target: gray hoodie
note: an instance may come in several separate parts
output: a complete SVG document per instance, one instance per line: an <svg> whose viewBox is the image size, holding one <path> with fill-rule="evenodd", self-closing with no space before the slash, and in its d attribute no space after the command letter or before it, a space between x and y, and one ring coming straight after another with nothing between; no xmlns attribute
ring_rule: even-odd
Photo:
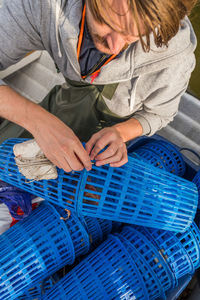
<svg viewBox="0 0 200 300"><path fill-rule="evenodd" d="M194 50L196 46L196 38L188 18L185 18L182 22L178 34L170 40L168 47L157 48L154 43L152 35L151 38L151 50L148 54L144 52L139 41L129 46L119 58L112 61L102 68L99 76L94 80L94 84L109 84L118 82L119 84L112 98L108 99L104 97L105 102L109 109L116 114L122 117L132 115L141 123L144 135L151 135L172 121L177 112L181 95L185 92L190 76L195 64ZM19 61L28 52L32 50L47 50L64 76L73 80L79 81L83 81L80 74L80 67L76 55L77 42L79 33L79 26L82 10L82 0L19 0L3 0L0 10L0 71ZM85 82L90 83L91 79L87 78Z"/></svg>

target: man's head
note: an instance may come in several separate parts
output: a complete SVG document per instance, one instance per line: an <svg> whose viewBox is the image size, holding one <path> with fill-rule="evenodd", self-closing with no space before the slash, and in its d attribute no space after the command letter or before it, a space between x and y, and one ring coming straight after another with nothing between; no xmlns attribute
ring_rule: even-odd
<svg viewBox="0 0 200 300"><path fill-rule="evenodd" d="M185 16L189 14L194 5L196 4L197 0L86 0L86 14L88 27L96 47L100 51L109 54L117 54L124 48L135 41L140 40L144 51L150 51L150 33L153 33L155 43L157 47L161 47L163 45L167 45L169 41L179 31L180 22Z"/></svg>

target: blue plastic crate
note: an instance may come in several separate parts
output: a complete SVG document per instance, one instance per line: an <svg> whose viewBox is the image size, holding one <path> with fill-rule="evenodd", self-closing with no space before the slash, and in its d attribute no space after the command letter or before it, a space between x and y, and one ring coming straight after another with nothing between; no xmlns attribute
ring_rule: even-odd
<svg viewBox="0 0 200 300"><path fill-rule="evenodd" d="M129 254L126 249L117 237L111 236L71 271L46 294L42 299L54 300L55 299L59 300L72 299L94 299L98 300L107 299L107 300L114 299L141 299L148 300L149 298L141 275L138 271L136 266L131 259Z"/></svg>
<svg viewBox="0 0 200 300"><path fill-rule="evenodd" d="M65 265L73 263L75 256L73 244L68 230L57 211L53 206L44 202L36 209L31 214L31 215L8 230L0 236L0 299L14 299L23 294L24 291L38 282L50 275Z"/></svg>
<svg viewBox="0 0 200 300"><path fill-rule="evenodd" d="M169 267L166 260L159 252L152 242L147 239L142 233L138 231L134 228L130 226L126 226L121 230L121 235L125 238L133 245L146 261L146 264L148 264L148 267L152 268L157 277L160 282L160 284L163 288L164 292L171 288L176 286L177 285L177 281L172 271Z"/></svg>
<svg viewBox="0 0 200 300"><path fill-rule="evenodd" d="M159 252L163 257L169 265L177 280L185 275L189 274L193 274L195 270L192 260L192 259L174 232L165 231L157 229L153 229L144 227L141 227L137 226L136 229L146 236L146 238L154 244ZM188 228L186 232L190 232Z"/></svg>
<svg viewBox="0 0 200 300"><path fill-rule="evenodd" d="M146 287L149 299L157 299L157 298L161 299L165 299L165 292L163 289L157 276L150 266L149 266L144 258L136 248L125 238L120 234L116 233L115 232L115 236L116 236L120 239L124 246L130 254L131 258L135 263L142 277Z"/></svg>
<svg viewBox="0 0 200 300"><path fill-rule="evenodd" d="M107 165L100 167L93 166L92 170L88 172L85 170L78 172L67 174L59 170L59 175L57 180L44 180L37 182L26 182L25 178L18 172L17 167L14 162L12 149L17 140L8 140L0 146L0 179L15 185L20 188L42 197L51 202L62 207L76 210L79 216L83 215L123 222L175 231L184 231L191 223L195 215L198 198L196 186L192 183L181 178L158 169L134 157L130 158L127 164L119 168L112 168Z"/></svg>

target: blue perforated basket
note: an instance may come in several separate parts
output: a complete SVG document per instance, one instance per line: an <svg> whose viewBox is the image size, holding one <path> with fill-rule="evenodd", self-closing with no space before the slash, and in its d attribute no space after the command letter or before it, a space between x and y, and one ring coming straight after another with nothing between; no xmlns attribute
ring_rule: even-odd
<svg viewBox="0 0 200 300"><path fill-rule="evenodd" d="M195 176L193 180L193 181L196 185L198 190L198 207L200 210L200 169Z"/></svg>
<svg viewBox="0 0 200 300"><path fill-rule="evenodd" d="M152 269L156 275L164 291L168 291L167 290L176 286L177 282L175 277L171 269L170 269L166 260L159 252L152 242L147 239L146 236L134 228L130 226L124 226L121 232L121 235L129 241L137 250L142 256L145 260L148 265L148 267L152 268Z"/></svg>
<svg viewBox="0 0 200 300"><path fill-rule="evenodd" d="M112 222L111 220L107 220L98 218L99 219L97 219L101 228L103 235L103 239L105 239L108 235L109 234L111 233L112 229Z"/></svg>
<svg viewBox="0 0 200 300"><path fill-rule="evenodd" d="M150 163L157 167L163 168L169 172L179 176L183 176L185 172L185 163L182 157L182 154L170 143L165 141L157 140L155 141L151 141L140 147L134 151L135 153L139 154L142 158L147 160Z"/></svg>
<svg viewBox="0 0 200 300"><path fill-rule="evenodd" d="M58 169L58 178L55 180L42 180L38 181L28 180L20 173L14 159L13 148L15 144L24 142L26 139L17 138L19 139L10 139L6 141L0 145L0 177L2 180L29 192L37 196L41 197L54 203L55 204L66 208L66 205L70 209L75 210L76 202L78 195L79 187L83 173L79 172L69 173L65 173L62 169Z"/></svg>
<svg viewBox="0 0 200 300"><path fill-rule="evenodd" d="M50 276L50 277L42 281L33 287L27 290L23 295L16 298L14 299L21 300L37 300L41 299L41 296L46 292L51 289L56 282L54 278L55 277Z"/></svg>
<svg viewBox="0 0 200 300"><path fill-rule="evenodd" d="M165 299L165 293L156 274L148 264L144 258L140 253L134 246L132 243L131 243L119 233L115 233L115 237L116 236L120 239L124 246L130 254L131 258L135 263L142 277L146 287L149 298L150 299L156 299L158 298Z"/></svg>
<svg viewBox="0 0 200 300"><path fill-rule="evenodd" d="M141 299L148 300L149 298L142 277L135 264L131 259L129 254L126 249L117 237L111 236L109 238L72 270L45 295L42 299L54 300L55 299L59 300L72 299L94 299L98 300L107 299Z"/></svg>
<svg viewBox="0 0 200 300"><path fill-rule="evenodd" d="M129 154L129 156L133 157L133 155L137 154L140 158L147 162L155 167L165 170L167 170L166 166L162 160L159 155L158 155L152 151L148 149L143 148L145 147L141 147L135 150L134 151L134 152Z"/></svg>
<svg viewBox="0 0 200 300"><path fill-rule="evenodd" d="M90 243L91 241L92 248L95 247L101 243L103 239L103 235L100 224L99 223L97 219L95 218L85 216L81 218L81 220L85 226L87 231L90 238Z"/></svg>
<svg viewBox="0 0 200 300"><path fill-rule="evenodd" d="M40 196L53 203L63 207L76 210L78 215L88 216L141 225L175 231L184 231L191 223L195 215L198 199L197 190L195 184L171 174L158 169L134 157L130 158L127 164L119 168L112 168L107 165L100 167L93 166L92 171L85 171L66 174L59 169L59 177L55 180L46 180L31 182L26 182L26 180L18 171L13 158L12 148L17 140L9 140L0 146L0 179L10 183L33 194Z"/></svg>
<svg viewBox="0 0 200 300"><path fill-rule="evenodd" d="M67 211L60 207L56 206L55 206L61 217L62 216L65 220L65 224L67 227L74 246L75 256L77 257L84 254L88 253L90 246L89 236L85 228L81 222L78 218L75 213L72 212L70 218Z"/></svg>
<svg viewBox="0 0 200 300"><path fill-rule="evenodd" d="M194 269L198 269L200 266L200 231L194 221L189 228L184 232L180 233L176 233L176 236L179 240L183 246L186 251L187 251L188 255L193 263Z"/></svg>
<svg viewBox="0 0 200 300"><path fill-rule="evenodd" d="M197 204L197 189L192 183L174 175L162 171L134 158L129 158L129 163L119 168L111 168L107 165L100 167L93 166L93 169L89 172L84 172L81 183L78 201L78 212L84 215L93 216L129 223L176 231L184 231L191 223L195 215Z"/></svg>
<svg viewBox="0 0 200 300"><path fill-rule="evenodd" d="M73 263L75 256L73 244L68 229L62 220L60 220L60 215L54 207L44 202L36 209L31 214L31 215L8 230L0 236L0 299L12 299L23 294L24 290L50 275L65 265Z"/></svg>
<svg viewBox="0 0 200 300"><path fill-rule="evenodd" d="M189 274L193 274L195 270L192 260L189 254L176 236L177 235L173 232L143 227L136 226L138 227L135 228L148 238L157 248L159 252L163 257L169 265L177 280L183 276ZM188 228L186 232L190 232Z"/></svg>

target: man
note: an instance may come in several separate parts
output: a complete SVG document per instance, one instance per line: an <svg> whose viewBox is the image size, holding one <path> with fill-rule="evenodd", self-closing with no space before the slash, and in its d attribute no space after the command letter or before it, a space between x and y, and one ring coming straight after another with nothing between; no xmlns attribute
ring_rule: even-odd
<svg viewBox="0 0 200 300"><path fill-rule="evenodd" d="M191 72L194 68L195 60L193 53L196 45L196 39L189 20L185 17L195 4L197 0L85 0L18 0L12 1L4 0L0 12L0 69L2 70L21 59L26 53L32 50L47 50L66 79L66 85L55 87L43 101L40 106L29 101L2 83L0 90L0 116L21 126L31 133L47 156L54 164L68 172L72 170L91 169L91 160L95 159L97 166L109 163L111 167L118 167L127 162L126 142L141 135L150 136L167 124L173 119L177 112L180 99L187 87ZM3 122L0 129L2 133L11 125ZM81 141L86 141L86 151L82 146ZM28 136L24 132L20 136Z"/></svg>

